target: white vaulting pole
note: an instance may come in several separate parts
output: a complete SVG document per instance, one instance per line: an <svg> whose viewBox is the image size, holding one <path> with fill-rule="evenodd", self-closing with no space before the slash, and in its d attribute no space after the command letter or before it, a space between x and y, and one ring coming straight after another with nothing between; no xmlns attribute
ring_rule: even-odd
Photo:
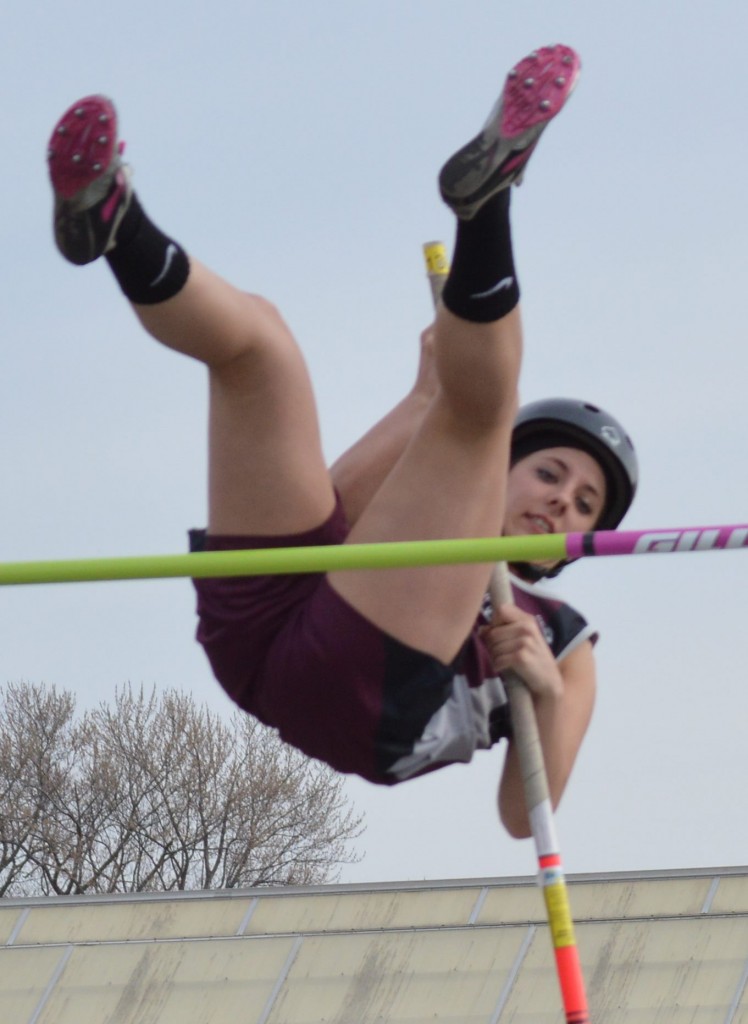
<svg viewBox="0 0 748 1024"><path fill-rule="evenodd" d="M539 882L543 892L567 1024L585 1024L589 1019L588 1006L555 826L542 750L532 698L529 690L516 673L508 672L501 675L510 700L513 739L519 759L524 795L539 865ZM423 250L434 303L438 302L449 268L445 246L440 242L424 243ZM490 583L490 594L493 607L514 602L507 566L504 562L496 564Z"/></svg>

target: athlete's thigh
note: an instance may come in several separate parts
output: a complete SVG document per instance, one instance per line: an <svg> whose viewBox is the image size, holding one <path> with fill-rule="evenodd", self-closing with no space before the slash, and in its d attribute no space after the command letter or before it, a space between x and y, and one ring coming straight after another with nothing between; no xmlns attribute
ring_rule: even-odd
<svg viewBox="0 0 748 1024"><path fill-rule="evenodd" d="M428 420L364 512L347 538L347 544L494 536L501 534L508 462L510 427L503 427L479 440L455 438ZM475 621L493 569L488 563L331 573L331 587L373 623L402 642L449 662L455 657Z"/></svg>
<svg viewBox="0 0 748 1024"><path fill-rule="evenodd" d="M329 516L335 504L334 492L322 450L316 408L304 361L293 342L269 350L253 351L220 370L210 370L209 453L209 528L212 533L245 534L292 534L315 528Z"/></svg>

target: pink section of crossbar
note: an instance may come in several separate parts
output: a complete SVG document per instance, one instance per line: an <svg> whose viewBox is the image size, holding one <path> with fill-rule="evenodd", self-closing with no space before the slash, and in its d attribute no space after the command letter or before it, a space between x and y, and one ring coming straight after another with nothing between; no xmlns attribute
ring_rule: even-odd
<svg viewBox="0 0 748 1024"><path fill-rule="evenodd" d="M664 553L748 548L748 523L724 526L703 526L669 529L638 531L601 531L593 533L569 533L566 540L568 558L577 558L592 555L600 556L651 553Z"/></svg>

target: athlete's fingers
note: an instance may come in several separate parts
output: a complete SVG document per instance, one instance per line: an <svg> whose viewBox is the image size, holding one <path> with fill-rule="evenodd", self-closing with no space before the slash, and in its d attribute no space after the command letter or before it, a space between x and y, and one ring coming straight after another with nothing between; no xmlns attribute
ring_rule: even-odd
<svg viewBox="0 0 748 1024"><path fill-rule="evenodd" d="M540 695L547 694L560 695L563 689L563 681L553 654L532 617L523 612L521 621L512 623L487 626L481 630L481 636L488 650L494 670L499 674L510 669L516 672L534 693Z"/></svg>

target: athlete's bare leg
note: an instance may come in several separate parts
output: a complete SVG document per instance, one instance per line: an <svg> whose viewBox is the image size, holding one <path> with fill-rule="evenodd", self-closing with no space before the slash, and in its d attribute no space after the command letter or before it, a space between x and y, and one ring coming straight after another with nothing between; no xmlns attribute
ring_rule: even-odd
<svg viewBox="0 0 748 1024"><path fill-rule="evenodd" d="M518 309L492 324L469 324L440 306L435 329L436 358L441 387L428 409L422 424L352 530L348 542L358 543L494 536L501 534L511 432L517 408L517 385L521 355L521 329ZM332 586L366 617L403 642L448 661L456 655L473 624L491 574L490 564L409 568L371 572L346 571L330 574Z"/></svg>
<svg viewBox="0 0 748 1024"><path fill-rule="evenodd" d="M206 364L209 377L209 532L216 534L275 535L303 532L321 524L330 514L336 501L322 452L316 408L306 365L294 338L274 306L258 296L239 291L193 259L186 285L174 298L155 305L137 305L133 307L145 329L164 344Z"/></svg>
<svg viewBox="0 0 748 1024"><path fill-rule="evenodd" d="M131 188L129 168L122 162L115 107L106 97L96 95L79 100L62 115L51 136L48 150L50 174L55 194L54 228L58 247L69 262L83 265L105 255L119 284L146 330L160 342L207 365L209 377L210 409L209 529L212 533L263 535L301 532L317 526L328 517L334 505L334 495L321 450L316 410L304 360L285 323L270 302L236 289L195 260L150 221Z"/></svg>
<svg viewBox="0 0 748 1024"><path fill-rule="evenodd" d="M509 187L520 180L541 132L567 99L578 73L578 57L566 47L547 47L533 53L510 72L503 94L480 134L447 162L439 177L443 197L459 218L454 259L435 321L435 357L440 386L419 428L349 534L348 543L492 536L502 532L511 432L516 412L522 337L509 225ZM474 623L490 577L491 565L458 565L330 574L331 583L340 595L381 628L406 643L448 661L455 657Z"/></svg>

